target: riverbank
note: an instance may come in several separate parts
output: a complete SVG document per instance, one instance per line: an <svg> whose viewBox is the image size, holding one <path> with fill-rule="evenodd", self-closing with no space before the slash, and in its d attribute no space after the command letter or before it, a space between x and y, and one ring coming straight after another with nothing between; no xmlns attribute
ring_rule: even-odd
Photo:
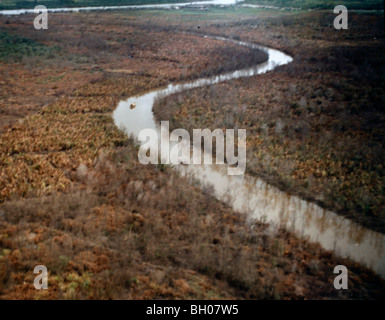
<svg viewBox="0 0 385 320"><path fill-rule="evenodd" d="M294 62L287 66L280 67L276 72L252 78L247 78L176 94L158 102L154 109L157 119L170 120L170 129L184 128L190 131L194 128L243 128L248 130L247 153L247 173L260 177L281 189L321 205L374 230L385 233L384 177L383 162L384 157L383 106L385 100L383 76L384 45L382 17L374 15L351 15L352 27L344 33L337 33L332 27L333 15L326 13L313 13L287 15L278 19L257 19L234 23L224 32L218 32L219 26L206 26L206 31L214 34L241 35L241 39L265 43L285 51L294 56Z"/></svg>
<svg viewBox="0 0 385 320"><path fill-rule="evenodd" d="M0 208L1 277L0 298L5 299L267 299L351 299L383 298L385 281L359 265L347 259L341 259L315 245L299 239L285 231L273 228L263 223L246 223L245 218L213 198L209 188L202 190L192 182L180 177L170 168L162 166L143 166L137 162L137 147L114 126L110 114L115 106L112 94L95 97L75 97L70 104L64 100L43 109L40 115L25 118L23 127L16 126L14 132L27 136L30 131L25 128L48 127L57 128L56 133L51 133L42 141L53 147L52 142L65 135L72 147L62 152L48 151L48 160L62 171L68 182L63 192L51 191L59 177L53 176L39 197L28 196L4 202ZM49 289L38 293L33 288L33 274L24 270L32 270L36 264L44 264L50 272ZM334 290L332 269L339 264L349 267L349 291ZM47 179L51 171L40 163L30 163L29 168L38 172L40 179ZM98 82L99 88L108 87L108 82ZM34 150L41 158L45 152ZM72 132L83 132L75 137ZM93 136L92 142L85 137Z"/></svg>

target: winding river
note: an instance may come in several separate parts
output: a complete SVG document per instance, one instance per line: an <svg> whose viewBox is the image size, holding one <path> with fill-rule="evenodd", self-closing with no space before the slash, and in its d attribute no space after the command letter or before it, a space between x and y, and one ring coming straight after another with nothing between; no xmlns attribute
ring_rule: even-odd
<svg viewBox="0 0 385 320"><path fill-rule="evenodd" d="M236 210L246 214L249 219L257 219L268 223L273 227L281 227L293 232L298 236L320 244L324 249L331 250L338 256L347 257L370 268L383 277L385 277L385 236L361 226L330 211L325 210L317 205L303 200L297 197L281 191L277 188L268 184L262 180L248 175L236 176L229 176L225 165L199 165L198 164L173 166L183 174L199 180L202 185L212 185L217 198L229 204ZM212 77L199 79L188 83L176 84L138 96L120 102L113 114L115 124L136 140L141 129L153 129L157 131L160 138L160 143L169 139L160 134L160 123L154 119L152 110L155 99L186 90L199 87L211 85L225 81L242 77L250 77L270 71L281 65L287 64L293 61L291 57L277 50L249 43L218 37L210 37L218 40L227 41L252 48L265 50L269 56L267 61L256 66ZM130 108L131 104L136 104L135 108Z"/></svg>
<svg viewBox="0 0 385 320"><path fill-rule="evenodd" d="M246 175L238 176L229 176L225 165L214 165L186 165L174 166L182 174L199 180L202 185L212 184L217 198L228 203L236 210L246 214L249 219L257 219L269 223L272 228L281 227L293 232L298 236L320 244L324 248L332 251L338 256L347 257L369 267L385 278L385 235L370 230L361 226L330 211L326 211L317 205L288 194L266 183L260 179ZM142 129L156 129L160 137L160 129L159 124L154 118L152 110L155 98L194 88L211 85L236 78L255 76L273 70L278 66L290 63L293 59L280 51L248 43L217 37L212 37L218 40L227 41L252 48L265 50L269 56L268 61L249 68L213 77L200 79L188 83L172 84L165 88L157 90L120 102L113 114L115 124L129 135L135 138ZM214 0L196 2L153 5L141 5L121 6L47 9L51 12L72 12L102 10L141 9L177 9L181 7L196 6L201 7L215 5L224 6L233 5L244 0ZM16 15L28 13L34 13L34 9L21 9L17 10L1 10L0 15ZM132 103L137 104L134 109L129 108Z"/></svg>

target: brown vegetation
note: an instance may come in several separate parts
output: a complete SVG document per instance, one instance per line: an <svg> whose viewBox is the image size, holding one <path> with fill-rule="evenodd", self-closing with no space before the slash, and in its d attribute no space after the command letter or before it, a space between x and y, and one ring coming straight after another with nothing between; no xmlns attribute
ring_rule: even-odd
<svg viewBox="0 0 385 320"><path fill-rule="evenodd" d="M267 225L246 223L244 218L213 198L208 187L202 194L200 189L181 178L169 168L159 169L153 166L142 166L135 160L136 149L131 141L125 140L125 146L117 148L110 158L101 152L92 164L79 166L73 179L79 186L66 193L57 193L47 196L9 201L2 206L0 222L1 230L1 298L54 299L72 298L79 299L133 298L138 299L163 298L254 298L258 299L319 298L369 298L382 297L384 283L370 272L347 260L337 259L316 245L311 245L281 230L271 230ZM49 290L41 293L33 290L33 267L43 263L50 271ZM349 266L349 291L339 292L333 288L333 267L339 263Z"/></svg>
<svg viewBox="0 0 385 320"><path fill-rule="evenodd" d="M147 299L214 298L272 298L276 299L305 298L383 298L385 283L371 272L348 260L339 259L317 246L298 239L289 233L258 223L246 223L245 218L214 198L208 186L202 189L165 166L143 166L137 162L137 147L114 126L110 114L120 99L164 85L169 81L202 75L207 70L218 70L212 55L207 58L208 49L215 53L227 44L194 36L176 35L160 25L157 32L141 32L141 28L158 20L141 20L119 13L55 15L48 34L40 40L48 44L52 41L62 43L64 54L58 59L66 69L67 57L87 57L91 62L68 63L80 69L85 79L74 83L52 102L8 129L0 137L0 187L2 203L0 207L0 299L100 299L123 298ZM333 269L338 263L349 267L349 290L342 292L333 289ZM49 269L49 290L37 291L33 288L33 268L41 263ZM29 28L27 15L19 20L12 18L7 25L10 32L37 37ZM26 82L14 82L13 98L22 101L29 95ZM33 57L36 67L54 71L56 67ZM1 70L28 70L27 64L8 64ZM132 38L125 39L127 46L115 42L124 37L130 27ZM197 46L180 53L186 40ZM55 22L68 29L60 34L54 31ZM177 66L188 66L193 61L196 65L184 74L184 67L175 72ZM125 56L132 44L133 59ZM11 98L6 90L1 93L7 99ZM160 47L151 46L158 38ZM167 61L171 57L181 60L177 62ZM97 30L93 38L91 30Z"/></svg>
<svg viewBox="0 0 385 320"><path fill-rule="evenodd" d="M171 128L243 128L248 130L248 153L247 172L260 176L279 187L344 215L375 230L385 232L385 172L383 167L384 151L384 121L385 85L384 54L385 50L382 17L373 15L350 15L351 29L339 33L331 27L333 15L326 13L311 13L276 19L272 18L244 21L230 25L226 30L228 35L236 33L242 34L242 39L253 41L263 41L294 55L294 62L266 75L237 80L213 86L193 90L166 98L155 106L155 113L159 119L171 121ZM216 28L210 27L211 32L218 34Z"/></svg>
<svg viewBox="0 0 385 320"><path fill-rule="evenodd" d="M153 24L148 21L143 25L130 10L129 14L111 12L107 13L103 12L83 14L56 14L51 17L48 30L38 31L33 28L33 16L25 15L14 17L0 16L0 32L6 35L5 39L0 38L9 53L0 60L0 86L0 132L12 125L16 120L61 97L74 94L74 90L89 82L89 90L97 91L99 96L103 94L98 86L92 86L96 82L108 78L112 87L116 81L135 82L139 79L149 81L146 85L147 89L172 81L178 81L216 74L248 65L253 61L260 61L267 57L258 55L250 49L223 42L175 32L163 21L159 24ZM140 91L144 89L140 84L131 92L133 84L124 88L118 87L117 95L126 96ZM35 52L34 47L40 49Z"/></svg>

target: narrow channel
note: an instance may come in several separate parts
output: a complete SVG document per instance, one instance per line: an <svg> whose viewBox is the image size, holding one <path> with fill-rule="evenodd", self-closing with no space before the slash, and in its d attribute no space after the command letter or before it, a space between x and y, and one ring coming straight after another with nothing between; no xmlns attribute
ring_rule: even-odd
<svg viewBox="0 0 385 320"><path fill-rule="evenodd" d="M256 219L268 223L273 227L282 227L292 232L298 236L320 244L324 249L333 251L337 256L347 257L370 268L383 277L385 277L385 236L361 226L330 211L325 210L317 205L303 200L297 197L281 191L277 188L268 184L260 179L246 175L238 176L228 176L225 165L183 165L175 166L182 174L199 180L202 185L212 184L216 198L229 204L236 210L246 214L249 219ZM278 66L293 62L291 57L277 50L253 44L220 37L205 37L227 41L252 48L265 50L269 56L267 61L256 66L212 77L199 79L188 83L172 84L165 88L152 91L143 95L132 97L127 100L120 102L113 114L115 124L136 140L141 129L155 129L160 137L160 124L154 118L152 110L155 99L186 90L199 87L206 86L237 78L253 76L274 70ZM130 108L130 104L135 104L136 108Z"/></svg>

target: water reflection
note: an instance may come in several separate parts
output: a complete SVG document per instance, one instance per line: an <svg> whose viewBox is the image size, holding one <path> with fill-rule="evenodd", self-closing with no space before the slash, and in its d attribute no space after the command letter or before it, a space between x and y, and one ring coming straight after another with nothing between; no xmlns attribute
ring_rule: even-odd
<svg viewBox="0 0 385 320"><path fill-rule="evenodd" d="M307 202L283 192L259 179L248 176L241 177L227 176L223 166L213 165L209 166L199 165L185 166L180 170L185 174L192 175L201 181L211 183L214 187L216 197L232 204L233 208L247 214L251 217L269 223L283 227L311 241L320 243L325 249L334 251L337 255L350 258L370 267L381 275L385 277L385 240L384 235L365 228L330 211L325 210L315 204Z"/></svg>
<svg viewBox="0 0 385 320"><path fill-rule="evenodd" d="M97 11L116 10L139 9L178 9L182 7L196 7L219 6L230 6L245 0L212 0L210 1L197 1L181 3L163 4L134 5L118 6L109 6L87 7L60 8L47 8L48 12L54 13L65 12L78 12ZM5 15L18 15L23 14L34 13L34 9L18 9L14 10L0 10L0 14Z"/></svg>

